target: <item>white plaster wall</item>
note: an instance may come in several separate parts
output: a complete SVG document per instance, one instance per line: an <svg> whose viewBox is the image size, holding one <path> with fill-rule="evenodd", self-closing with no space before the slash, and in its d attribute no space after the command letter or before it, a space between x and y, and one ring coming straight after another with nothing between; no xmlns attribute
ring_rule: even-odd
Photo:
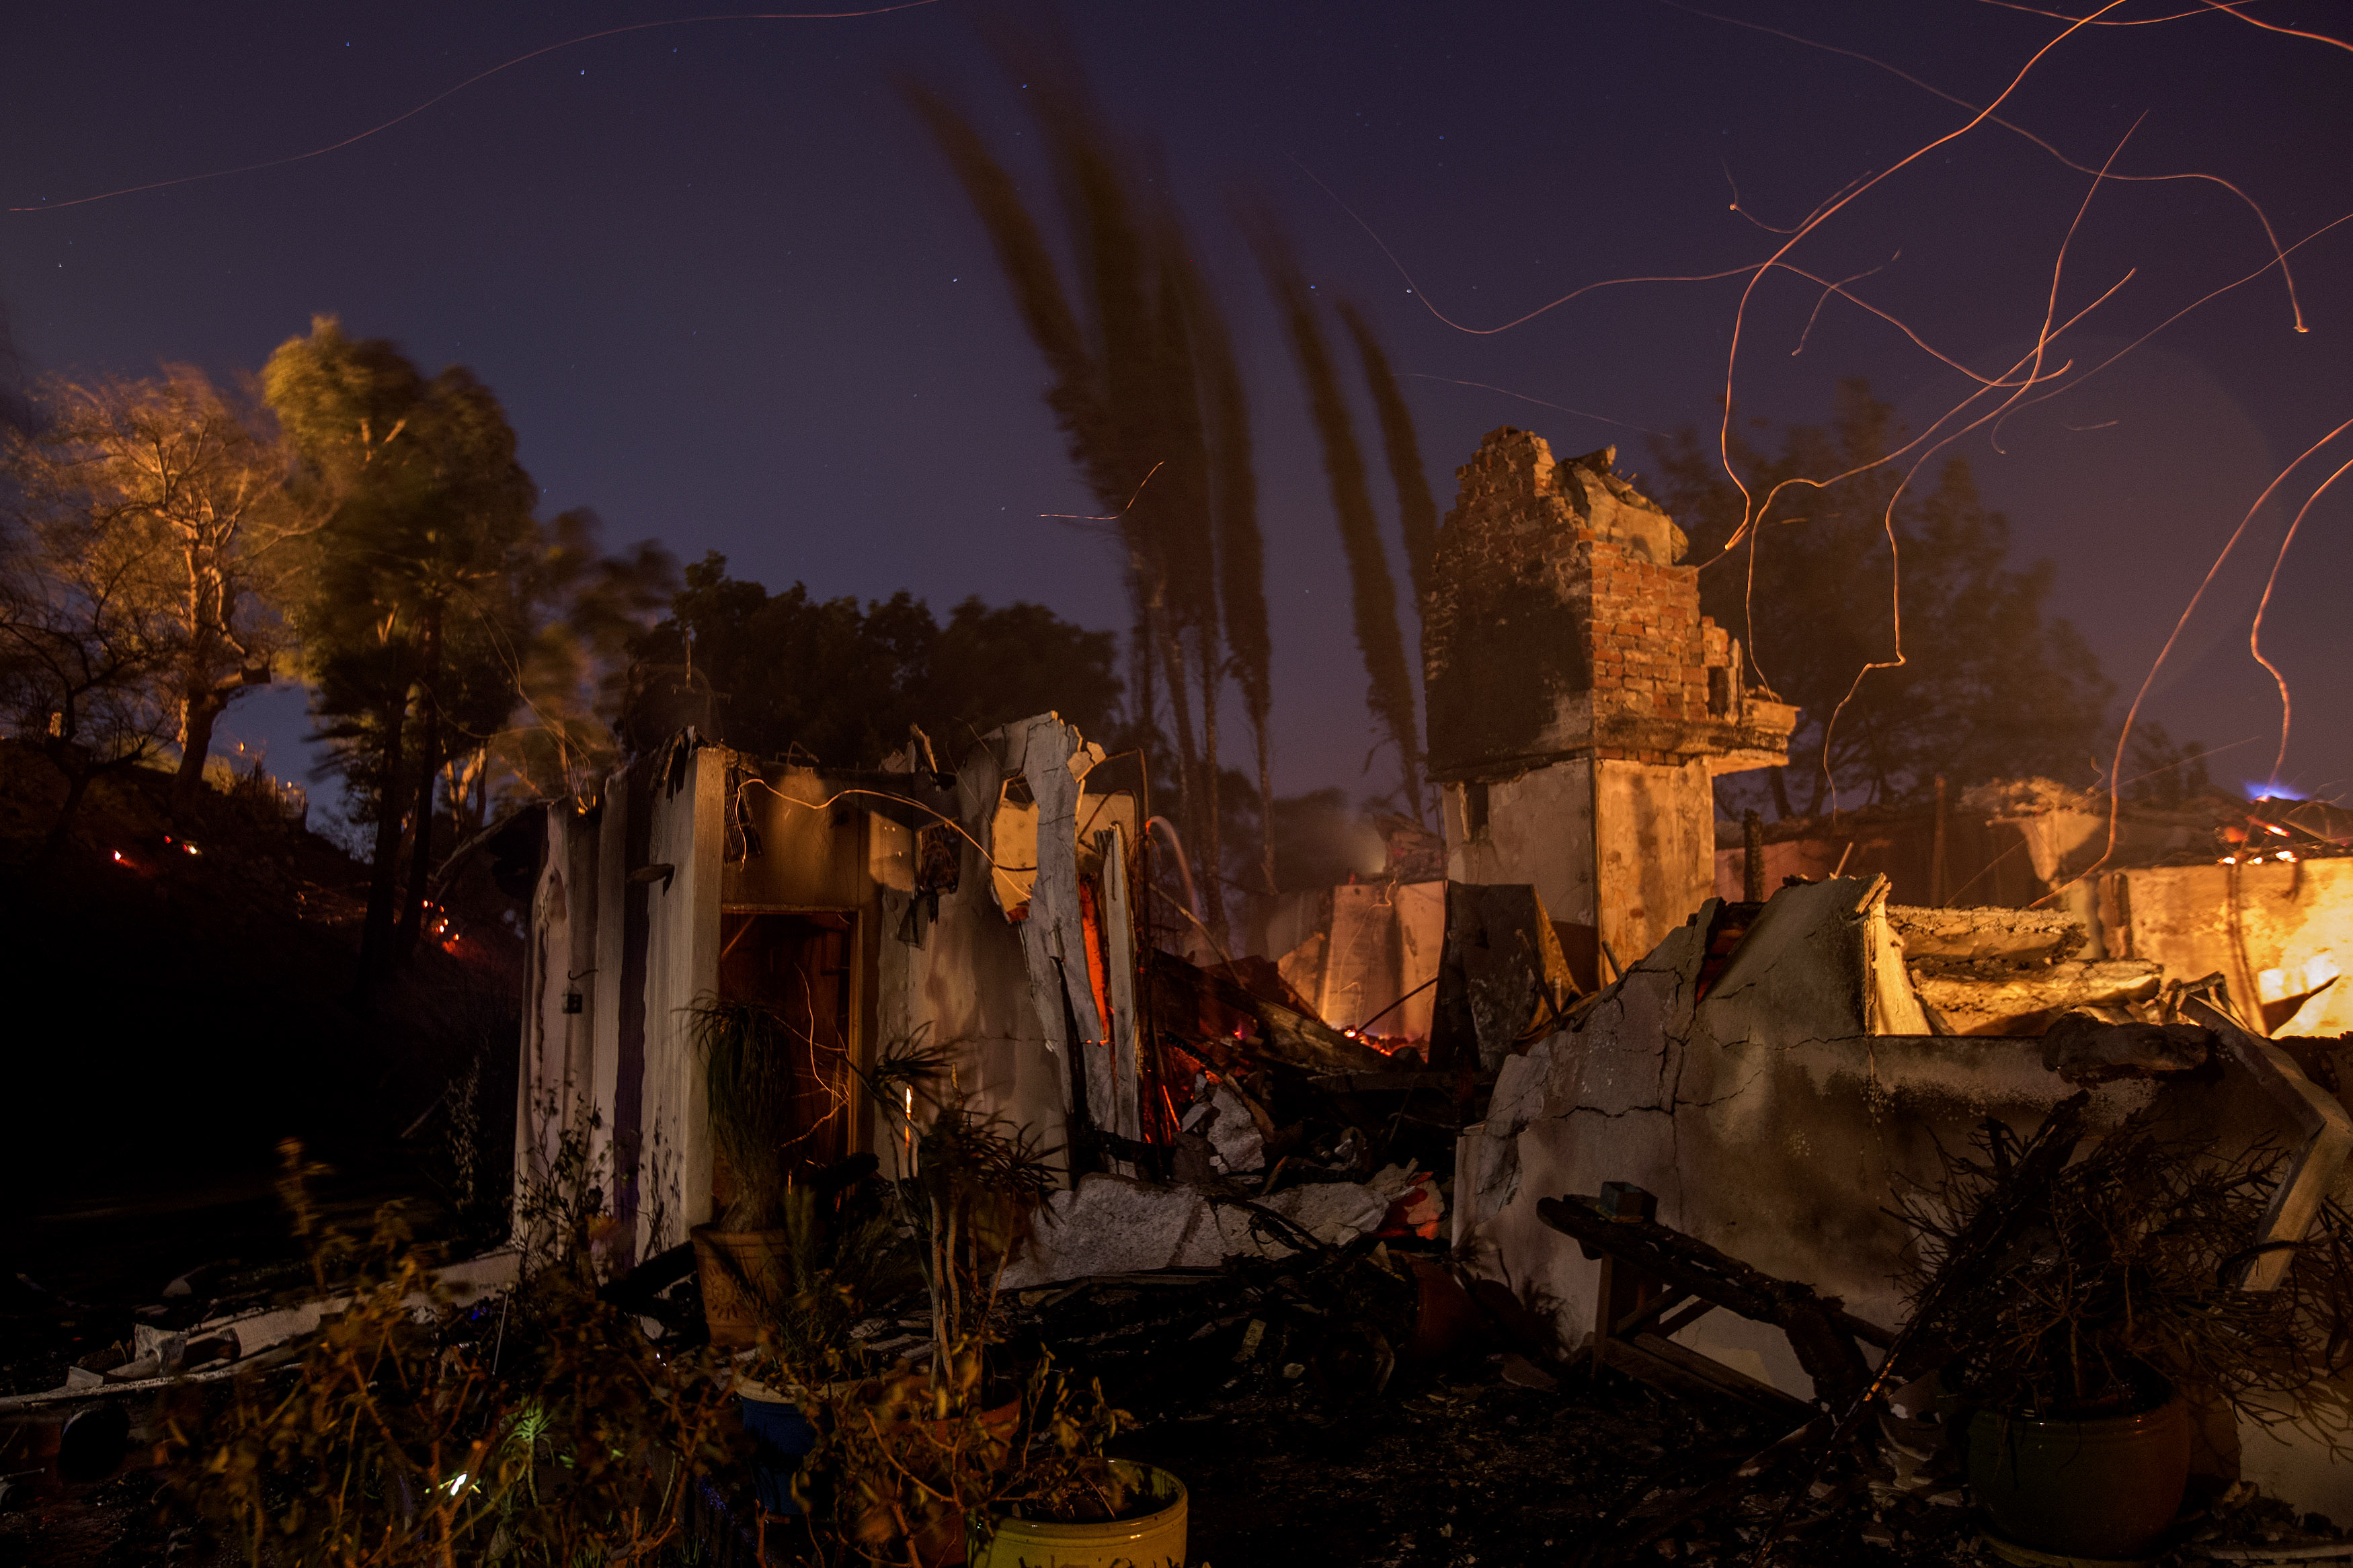
<svg viewBox="0 0 2353 1568"><path fill-rule="evenodd" d="M1398 934L1398 994L1407 998L1383 1025L1384 1030L1417 1039L1428 1039L1431 1035L1437 988L1434 984L1442 957L1445 915L1445 882L1402 883L1394 887L1393 902Z"/></svg>
<svg viewBox="0 0 2353 1568"><path fill-rule="evenodd" d="M1397 924L1390 884L1354 884L1334 887L1330 935L1317 1010L1324 1020L1338 1028L1356 1028L1397 1001ZM1385 1028L1393 1020L1383 1018Z"/></svg>
<svg viewBox="0 0 2353 1568"><path fill-rule="evenodd" d="M592 1024L589 1098L599 1122L590 1134L589 1163L608 1193L612 1191L625 946L629 798L624 772L617 770L606 782L596 827L598 842L596 897L601 917L595 931L593 984L585 988Z"/></svg>
<svg viewBox="0 0 2353 1568"><path fill-rule="evenodd" d="M560 1090L564 1071L561 1048L565 1020L561 1015L561 992L549 984L572 943L566 882L567 865L561 817L552 811L543 819L541 862L531 901L522 997L512 1197L518 1210L529 1184L546 1168L554 1152L553 1128L543 1108L552 1089Z"/></svg>
<svg viewBox="0 0 2353 1568"><path fill-rule="evenodd" d="M727 753L707 747L688 756L679 788L657 778L653 787L647 864L668 864L675 868L667 889L658 879L649 884L645 1005L645 1041L637 1242L642 1258L685 1239L688 1229L711 1218L712 1157L703 1074L692 1039L688 1010L700 998L716 994L721 904L723 832Z"/></svg>
<svg viewBox="0 0 2353 1568"><path fill-rule="evenodd" d="M1029 1129L1044 1147L1058 1147L1064 1142L1066 1075L1031 1005L1019 938L987 894L987 868L970 847L957 892L941 896L939 921L927 923L919 946L899 939L911 895L888 891L881 895L879 1003L881 1055L900 1042L917 1041L953 1048L956 1061L951 1091L967 1096L974 1111ZM893 1169L900 1149L876 1147Z"/></svg>
<svg viewBox="0 0 2353 1568"><path fill-rule="evenodd" d="M1595 921L1591 763L1575 760L1487 784L1489 821L1486 831L1476 837L1466 837L1462 784L1447 784L1444 817L1449 880L1479 884L1533 884L1550 920L1592 925Z"/></svg>
<svg viewBox="0 0 2353 1568"><path fill-rule="evenodd" d="M1676 766L1606 759L1593 763L1598 864L1603 889L1601 936L1621 961L1630 963L1648 952L1713 895L1715 876L1714 795L1706 759L1696 758Z"/></svg>
<svg viewBox="0 0 2353 1568"><path fill-rule="evenodd" d="M880 897L881 940L878 955L878 1055L910 1041L953 1049L955 1063L950 1092L964 1097L976 1113L1027 1129L1043 1148L1059 1148L1065 1142L1069 1072L1059 1050L1059 999L1055 1029L1050 1035L1031 991L1033 976L1021 927L1008 921L991 891L991 868L976 842L987 843L985 824L996 806L1002 770L1018 771L1019 758L1007 753L1001 734L991 734L991 745L975 749L959 773L958 808L970 838L960 838L958 889L940 895L938 920L927 920L917 944L901 940L912 898L913 872L889 878ZM904 1145L887 1137L877 1139L877 1152L896 1171Z"/></svg>

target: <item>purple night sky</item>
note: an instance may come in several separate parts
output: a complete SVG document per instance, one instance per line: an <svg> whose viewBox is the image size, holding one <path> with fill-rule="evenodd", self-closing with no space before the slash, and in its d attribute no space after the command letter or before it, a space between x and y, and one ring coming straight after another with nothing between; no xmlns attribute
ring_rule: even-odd
<svg viewBox="0 0 2353 1568"><path fill-rule="evenodd" d="M685 560L719 549L738 574L832 595L1036 599L1090 626L1125 625L1116 563L1102 542L1037 514L1091 511L1038 395L1043 377L968 205L889 84L907 68L955 80L1017 162L1034 139L959 0L855 19L687 21L553 48L326 156L55 210L0 213L0 300L29 371L142 371L161 358L249 370L319 310L402 342L426 368L467 362L502 396L548 508L594 507L615 542L657 534ZM1970 118L1862 54L1982 106L2065 24L2014 5L1724 0L1721 16L1657 0L1431 5L1378 0L1069 5L1071 32L1113 121L1158 146L1236 324L1253 392L1276 637L1277 786L1377 788L1341 554L1302 396L1227 204L1237 188L1265 192L1293 226L1317 289L1371 305L1412 399L1441 508L1482 432L1513 422L1574 454L1614 440L1641 470L1647 433L1714 418L1740 279L1596 289L1508 331L1474 334L1436 318L1487 329L1592 281L1715 272L1760 260L1820 202ZM2058 599L2128 697L2242 513L2280 468L2353 413L2353 222L2293 252L2305 333L2276 268L2200 307L2082 385L1959 443L2027 558L2058 563ZM164 6L92 3L18 12L0 57L0 205L23 208L285 156L354 135L513 57L585 34L665 18L659 4ZM2237 184L2290 246L2353 211L2353 51L2211 14L2153 26L2085 27L2052 49L2002 111L2078 163L2132 175L2206 172ZM1990 124L1903 169L1802 243L1790 260L1854 289L1968 365L2005 366L2033 341L2057 249L2092 183L2020 134ZM2063 319L2131 275L2059 353L2087 369L2272 258L2257 216L2220 184L2104 184L2075 236L2057 306ZM2148 714L2215 747L2218 782L2263 782L2280 721L2275 691L2247 653L2247 626L2288 518L2353 448L2352 435L2301 467L2244 538L2154 687ZM1784 275L1757 289L1737 376L1745 413L1818 419L1838 378L1862 374L1922 425L1958 399L1962 380L1882 320L1833 300L1793 356L1820 289ZM2265 637L2297 700L2284 784L2324 795L2353 793L2353 688L2342 679L2353 483L2316 504L2280 576ZM291 690L249 700L227 723L293 772L305 724ZM2341 12L2279 0L2249 14L2327 32ZM2199 0L2132 0L2114 20L2195 13ZM1843 55L1735 24L1800 32Z"/></svg>

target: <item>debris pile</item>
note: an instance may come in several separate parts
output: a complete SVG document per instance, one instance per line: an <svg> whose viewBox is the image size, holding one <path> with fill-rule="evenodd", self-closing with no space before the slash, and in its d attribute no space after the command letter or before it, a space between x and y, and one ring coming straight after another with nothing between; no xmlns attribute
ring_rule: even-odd
<svg viewBox="0 0 2353 1568"><path fill-rule="evenodd" d="M2082 924L2062 910L1939 909L1889 905L1888 921L1903 947L1914 989L1937 1032L1968 1036L2034 1036L2043 1034L2063 1013L2084 1008L2113 1023L2137 1020L2134 1006L2155 1000L2163 980L2163 966L2143 959L2078 960L2090 937Z"/></svg>

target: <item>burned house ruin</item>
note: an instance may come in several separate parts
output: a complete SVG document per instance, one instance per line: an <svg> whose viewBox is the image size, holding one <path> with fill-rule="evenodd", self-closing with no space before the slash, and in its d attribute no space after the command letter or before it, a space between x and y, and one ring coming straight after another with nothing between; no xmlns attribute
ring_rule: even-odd
<svg viewBox="0 0 2353 1568"><path fill-rule="evenodd" d="M873 773L785 764L737 753L690 725L645 743L601 791L545 812L532 920L518 1174L546 1166L566 1126L589 1129L632 1257L674 1247L724 1194L683 1016L701 996L762 1001L791 1019L808 1053L796 1125L811 1162L871 1152L892 1170L904 1152L851 1080L910 1042L950 1052L955 1093L1064 1153L1050 1225L1007 1272L1017 1288L1380 1235L1447 1236L1457 1275L1543 1324L1564 1352L1610 1339L1602 1269L1540 1211L1563 1194L1640 1189L1657 1221L1739 1266L1818 1289L1863 1327L1895 1323L1903 1238L1887 1195L1989 1118L2022 1130L2089 1083L2094 1132L2151 1103L2217 1148L2274 1143L2291 1153L2283 1198L2248 1245L2283 1269L2318 1205L2340 1194L2353 1130L2338 1100L2335 933L2353 917L2345 858L2207 858L2170 824L2126 824L2173 846L2084 879L2107 830L2085 799L2029 789L1940 804L1926 851L1864 829L1750 838L1715 818L1714 778L1784 763L1798 712L1754 680L1738 641L1702 615L1683 532L1599 452L1559 461L1537 436L1505 427L1482 441L1440 531L1424 629L1430 776L1443 786L1440 829L1394 832L1383 869L1261 915L1261 953L1213 954L1180 919L1155 915L1149 781L1050 713L1003 727L944 768L921 736ZM1610 1365L1802 1411L1824 1392L1782 1331L1721 1310L1684 1315ZM2314 1508L2353 1513L2353 1489L2323 1450L2210 1421L2202 1462ZM2119 1053L2083 1031L2131 1024L2189 1028L2197 1051ZM1443 1158L1371 1140L1409 1124L1440 1129Z"/></svg>

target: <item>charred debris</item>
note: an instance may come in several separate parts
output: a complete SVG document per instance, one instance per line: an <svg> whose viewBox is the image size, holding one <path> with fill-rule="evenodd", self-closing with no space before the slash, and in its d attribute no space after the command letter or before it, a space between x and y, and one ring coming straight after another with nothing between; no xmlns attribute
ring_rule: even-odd
<svg viewBox="0 0 2353 1568"><path fill-rule="evenodd" d="M857 773L754 757L726 746L723 704L682 672L642 672L626 761L597 790L514 817L487 847L530 910L514 1181L519 1194L587 1170L600 1293L673 1347L718 1330L693 1247L747 1179L718 1153L718 1100L684 1020L714 1004L754 1008L787 1044L782 1146L818 1191L918 1180L927 1115L1014 1131L1047 1177L997 1252L987 1335L1101 1376L1141 1415L1127 1447L1189 1475L1203 1553L1219 1509L1258 1519L1285 1486L1321 1488L1331 1537L1389 1561L1983 1561L2319 1560L2341 1546L2353 1274L2338 945L2353 942L2352 831L2327 812L2246 803L2129 811L2111 852L2105 803L2038 780L1938 801L1934 813L1775 826L1717 822L1714 780L1784 762L1797 711L1759 684L1736 639L1702 616L1682 531L1599 452L1567 460L1508 426L1482 443L1438 537L1424 613L1424 679L1439 827L1386 818L1380 869L1255 907L1240 952L1215 939L1137 753L1111 753L1050 712L990 731L951 758L921 732L880 769ZM2158 1413L2179 1426L2179 1461L2140 1531L2035 1545L1994 1486L1984 1425ZM56 1419L266 1359L319 1329L317 1302L173 1310L58 1388L5 1401L11 1420ZM853 1331L866 1350L922 1359L938 1338L903 1300ZM516 1273L514 1248L459 1267L448 1289L491 1302ZM1415 1489L1419 1503L1362 1493L1367 1473Z"/></svg>

